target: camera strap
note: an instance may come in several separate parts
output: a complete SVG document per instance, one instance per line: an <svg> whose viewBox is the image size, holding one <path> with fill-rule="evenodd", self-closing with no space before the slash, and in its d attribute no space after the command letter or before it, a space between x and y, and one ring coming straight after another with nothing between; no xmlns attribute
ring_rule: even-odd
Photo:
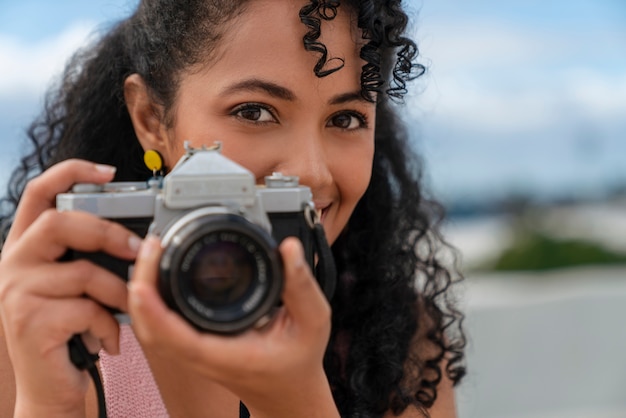
<svg viewBox="0 0 626 418"><path fill-rule="evenodd" d="M107 418L107 414L105 400L105 396L103 387L99 372L96 365L99 358L97 354L90 353L86 347L80 335L76 334L68 341L68 347L70 360L78 370L86 370L92 379L96 390L98 405L98 418Z"/></svg>
<svg viewBox="0 0 626 418"><path fill-rule="evenodd" d="M328 300L331 301L335 291L337 278L336 268L333 255L325 236L325 232L321 223L317 222L312 225L315 248L315 251L318 256L318 262L316 268L316 278Z"/></svg>
<svg viewBox="0 0 626 418"><path fill-rule="evenodd" d="M239 418L250 418L250 414L248 410L245 405L241 402L240 401Z"/></svg>

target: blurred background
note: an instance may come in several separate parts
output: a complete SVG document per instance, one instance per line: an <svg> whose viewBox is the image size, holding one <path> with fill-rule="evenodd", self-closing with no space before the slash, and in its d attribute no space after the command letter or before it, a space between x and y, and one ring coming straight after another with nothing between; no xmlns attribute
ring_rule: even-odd
<svg viewBox="0 0 626 418"><path fill-rule="evenodd" d="M609 418L626 417L626 268L626 3L622 0L414 0L407 2L416 22L412 30L428 73L413 85L404 116L416 148L424 157L424 177L433 195L443 203L449 215L443 227L449 240L462 251L461 265L466 277L460 296L467 318L469 375L457 393L459 418ZM66 58L100 29L131 11L137 0L46 1L42 0L0 1L0 187L4 188L12 166L25 148L24 129L42 106L45 88L60 71Z"/></svg>

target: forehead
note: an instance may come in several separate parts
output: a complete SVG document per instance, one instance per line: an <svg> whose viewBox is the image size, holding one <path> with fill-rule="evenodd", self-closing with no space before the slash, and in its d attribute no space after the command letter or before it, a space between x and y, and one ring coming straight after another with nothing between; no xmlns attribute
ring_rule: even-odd
<svg viewBox="0 0 626 418"><path fill-rule="evenodd" d="M278 78L287 83L294 78L300 78L307 74L317 79L313 70L322 54L305 50L303 39L311 29L302 22L299 15L301 9L308 1L278 0L254 0L247 3L241 14L226 24L226 28L212 56L199 67L200 72L207 73L213 77L238 78L262 75L274 79ZM333 20L320 20L321 33L317 41L326 47L328 55L325 69L337 67L343 63L343 68L327 78L341 79L343 83L350 81L353 89L359 87L361 68L365 63L359 56L363 40L350 10L345 7L339 7L337 15Z"/></svg>

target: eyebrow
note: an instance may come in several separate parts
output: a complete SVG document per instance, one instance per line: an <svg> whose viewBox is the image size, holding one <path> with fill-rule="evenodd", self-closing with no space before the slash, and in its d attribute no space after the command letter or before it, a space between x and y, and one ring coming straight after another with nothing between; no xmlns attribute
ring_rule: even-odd
<svg viewBox="0 0 626 418"><path fill-rule="evenodd" d="M220 96L226 96L230 94L241 92L263 92L268 94L273 97L292 102L296 101L296 94L289 89L272 82L256 78L252 78L238 82L227 87L220 93ZM360 90L359 91L343 93L333 97L328 101L332 105L338 105L357 101L370 103L363 96Z"/></svg>
<svg viewBox="0 0 626 418"><path fill-rule="evenodd" d="M333 105L338 105L347 103L352 102L361 102L370 103L370 101L365 98L360 90L358 91L345 93L335 96L331 99L329 103Z"/></svg>
<svg viewBox="0 0 626 418"><path fill-rule="evenodd" d="M290 90L277 84L259 79L249 79L231 85L224 89L220 94L220 97L239 92L264 92L274 97L289 101L295 101L297 96Z"/></svg>

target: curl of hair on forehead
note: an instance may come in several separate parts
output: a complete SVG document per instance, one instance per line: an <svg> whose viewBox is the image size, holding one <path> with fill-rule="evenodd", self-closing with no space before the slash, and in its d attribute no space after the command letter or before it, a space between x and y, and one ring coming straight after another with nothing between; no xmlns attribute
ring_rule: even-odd
<svg viewBox="0 0 626 418"><path fill-rule="evenodd" d="M319 77L324 77L337 71L343 67L345 63L342 58L332 58L328 59L328 52L327 48L319 39L321 35L321 20L331 21L337 16L337 9L340 4L338 0L323 1L313 0L299 11L300 19L304 25L308 27L308 32L304 35L303 40L304 47L307 51L321 54L314 68L315 74Z"/></svg>
<svg viewBox="0 0 626 418"><path fill-rule="evenodd" d="M353 10L358 11L357 26L362 32L362 37L366 41L360 52L360 56L365 62L362 68L361 83L363 97L373 102L384 93L393 100L401 101L407 92L406 83L424 74L426 67L414 61L418 54L418 49L415 43L404 35L407 26L408 18L401 6L401 1L358 0L346 0L345 5ZM320 56L314 68L315 74L319 77L325 77L343 68L344 62L343 58L333 57L329 58L327 48L319 39L321 35L321 24L323 20L329 21L335 18L341 4L340 0L312 0L301 9L299 15L302 22L309 29L303 38L304 48L308 51L318 53Z"/></svg>

